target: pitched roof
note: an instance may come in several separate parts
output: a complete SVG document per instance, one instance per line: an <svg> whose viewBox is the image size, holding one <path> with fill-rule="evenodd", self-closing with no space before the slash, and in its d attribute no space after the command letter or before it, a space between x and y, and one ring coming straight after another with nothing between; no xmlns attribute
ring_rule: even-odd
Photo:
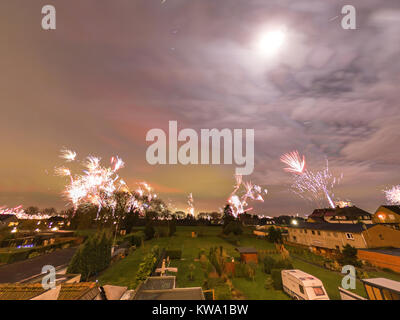
<svg viewBox="0 0 400 320"><path fill-rule="evenodd" d="M57 300L93 300L100 292L98 287L95 282L82 282L80 283L71 284L63 283L61 286L61 290Z"/></svg>
<svg viewBox="0 0 400 320"><path fill-rule="evenodd" d="M29 300L47 291L42 287L42 284L0 284L0 300Z"/></svg>
<svg viewBox="0 0 400 320"><path fill-rule="evenodd" d="M391 211L395 213L400 215L400 206L398 205L382 205L384 206L380 206Z"/></svg>
<svg viewBox="0 0 400 320"><path fill-rule="evenodd" d="M290 228L301 229L319 230L328 231L349 232L356 233L360 233L372 227L376 226L376 224L366 224L358 223L354 224L344 223L317 223L301 222L296 226L290 226Z"/></svg>
<svg viewBox="0 0 400 320"><path fill-rule="evenodd" d="M364 251L377 253L387 255L400 257L400 248L385 248L383 249L357 249Z"/></svg>
<svg viewBox="0 0 400 320"><path fill-rule="evenodd" d="M319 220L325 217L336 216L343 216L352 218L356 218L360 216L370 216L372 215L368 212L355 206L348 206L350 207L346 207L340 208L341 207L331 208L315 209L311 215L308 217L314 219Z"/></svg>
<svg viewBox="0 0 400 320"><path fill-rule="evenodd" d="M370 216L372 215L368 212L355 206L353 206L349 207L337 208L334 210L336 211L334 215L337 216L357 217L362 216Z"/></svg>
<svg viewBox="0 0 400 320"><path fill-rule="evenodd" d="M242 254L243 252L243 254L250 253L258 253L258 252L255 248L247 247L239 247L235 249L237 250L237 251Z"/></svg>

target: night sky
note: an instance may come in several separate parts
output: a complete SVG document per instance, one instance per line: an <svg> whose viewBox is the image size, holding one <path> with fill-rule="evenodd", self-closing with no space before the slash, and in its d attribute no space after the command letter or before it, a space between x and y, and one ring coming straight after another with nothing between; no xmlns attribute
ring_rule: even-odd
<svg viewBox="0 0 400 320"><path fill-rule="evenodd" d="M168 120L177 120L179 128L255 129L255 171L248 179L269 189L264 205L256 205L254 212L267 215L294 214L309 214L314 206L290 192L291 176L282 170L284 166L279 160L281 154L294 150L306 155L309 169L322 169L327 158L333 174L344 174L343 182L335 188L336 199L350 200L359 207L374 212L385 200L382 190L400 182L399 160L400 122L400 0L351 0L357 11L357 30L344 30L341 26L343 0L165 0L93 0L77 1L55 0L2 0L0 4L1 73L0 82L0 135L1 147L0 170L0 206L32 205L64 208L67 203L61 194L66 179L54 175L54 167L64 164L58 153L63 146L75 150L82 161L89 154L100 156L106 164L113 155L119 155L127 164L120 174L129 186L144 180L150 183L165 201L171 200L179 210L186 208L187 194L193 193L196 211L216 210L224 206L234 184L234 165L178 165L152 166L146 163L145 152L149 144L145 139L147 131L153 128L168 129ZM285 29L286 41L275 55L262 55L254 47L261 34L278 28ZM41 7L52 3L57 9L57 30L44 32L41 27Z"/></svg>

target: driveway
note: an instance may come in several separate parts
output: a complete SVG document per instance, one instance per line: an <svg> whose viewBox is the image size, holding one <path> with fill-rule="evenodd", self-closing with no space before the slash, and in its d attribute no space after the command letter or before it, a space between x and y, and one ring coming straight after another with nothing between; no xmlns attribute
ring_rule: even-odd
<svg viewBox="0 0 400 320"><path fill-rule="evenodd" d="M66 249L58 250L51 253L42 255L31 259L26 260L0 266L0 283L15 283L36 275L41 274L42 267L46 265L51 265L56 268L60 266L68 264L75 252L77 248L68 248Z"/></svg>

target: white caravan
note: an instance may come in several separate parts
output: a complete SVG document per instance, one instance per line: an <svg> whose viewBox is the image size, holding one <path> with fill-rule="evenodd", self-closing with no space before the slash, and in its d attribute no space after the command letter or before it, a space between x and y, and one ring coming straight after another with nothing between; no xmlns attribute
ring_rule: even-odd
<svg viewBox="0 0 400 320"><path fill-rule="evenodd" d="M329 300L329 296L327 294L322 282L317 278L300 270L282 270L281 272L283 289L288 295L297 300Z"/></svg>

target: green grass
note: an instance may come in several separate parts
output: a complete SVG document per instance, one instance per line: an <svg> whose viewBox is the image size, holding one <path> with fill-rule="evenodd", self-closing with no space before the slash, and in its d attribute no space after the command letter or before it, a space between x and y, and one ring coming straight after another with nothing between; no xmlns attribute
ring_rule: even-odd
<svg viewBox="0 0 400 320"><path fill-rule="evenodd" d="M227 253L235 258L239 257L239 253L235 250L236 246L225 239L220 237L221 227L177 227L177 231L174 236L154 239L145 242L144 247L141 247L124 259L114 264L99 276L99 281L103 284L107 283L110 284L126 286L133 289L134 280L139 264L144 256L155 244L161 248L182 249L182 260L172 260L171 267L178 267L177 282L177 287L186 287L201 286L204 281L204 273L200 266L199 262L195 261L198 257L200 250L203 249L208 253L209 248L216 246L223 246ZM271 250L276 247L264 239L250 238L248 229L246 233L234 238L239 240L241 246L250 246L264 250ZM192 262L196 267L194 271L194 280L189 280L189 266ZM193 239L191 235L192 231L198 232L202 235Z"/></svg>
<svg viewBox="0 0 400 320"><path fill-rule="evenodd" d="M208 255L209 248L216 246L223 246L224 250L232 257L239 258L235 243L239 241L239 246L254 247L260 250L275 250L275 246L264 239L259 239L251 235L251 230L247 229L243 235L227 239L220 237L221 227L177 227L177 233L172 237L159 238L146 241L144 247L141 247L124 259L114 264L99 276L100 284L110 284L126 286L134 290L134 281L138 266L145 255L153 246L157 245L161 248L182 249L182 260L172 260L170 266L178 268L177 279L177 287L198 287L204 285L205 275L200 264L197 260L200 250L204 249ZM260 264L257 268L254 281L243 278L232 278L233 287L242 294L245 299L258 300L284 300L291 299L283 291L264 288L268 275L263 272ZM341 299L338 289L344 276L339 273L327 270L314 264L292 258L294 268L302 270L318 278L322 281L331 300ZM369 278L382 277L400 281L400 274L381 271L377 272L368 272ZM361 296L367 297L361 281L357 280L356 289L351 291ZM192 262L195 266L193 281L189 279L189 266ZM191 235L192 231L197 231L201 236L193 239ZM215 287L217 297L218 291L227 289Z"/></svg>
<svg viewBox="0 0 400 320"><path fill-rule="evenodd" d="M245 299L252 300L290 300L289 296L282 291L281 290L267 289L264 286L268 275L264 273L261 269L261 265L258 265L255 276L254 280L250 280L245 278L233 278L232 280L234 287L240 291L244 295Z"/></svg>
<svg viewBox="0 0 400 320"><path fill-rule="evenodd" d="M330 299L333 300L340 300L340 295L338 289L339 285L341 288L341 283L344 276L338 273L330 271L318 266L313 265L309 263L294 259L292 262L295 269L299 269L316 277L322 281ZM363 285L358 279L356 282L356 290L348 290L366 298L366 294Z"/></svg>

